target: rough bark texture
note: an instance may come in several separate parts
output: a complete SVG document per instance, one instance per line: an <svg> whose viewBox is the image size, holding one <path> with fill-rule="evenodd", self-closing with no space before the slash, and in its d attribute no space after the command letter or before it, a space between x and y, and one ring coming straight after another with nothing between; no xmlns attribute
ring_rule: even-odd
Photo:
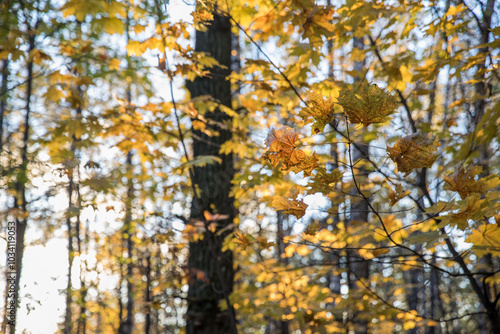
<svg viewBox="0 0 500 334"><path fill-rule="evenodd" d="M232 290L234 272L233 267L232 253L228 251L223 253L221 249L222 241L229 231L220 234L207 232L202 241L190 243L190 253L188 262L189 284L187 321L186 334L200 334L234 333L235 324L233 322L232 308L223 312L219 307L219 303L226 298ZM221 157L222 162L201 167L195 167L193 173L194 183L199 190L198 196L195 195L192 204L190 222L203 220L203 214L206 210L212 214L229 215L227 219L217 221L217 231L231 224L235 216L233 201L229 196L234 171L232 155L223 155L219 154L220 145L231 138L230 131L219 128L220 123L229 121L230 117L218 110L205 114L205 118L210 122L217 122L217 124L209 124L208 128L218 131L218 135L210 137L198 130L193 130L193 157L209 155ZM214 20L207 25L207 30L203 32L196 31L196 51L207 53L228 69L217 68L212 70L209 77L199 78L187 85L192 97L207 95L226 106L231 106L231 95L230 82L225 79L229 72L231 52L231 26L228 18L214 14Z"/></svg>

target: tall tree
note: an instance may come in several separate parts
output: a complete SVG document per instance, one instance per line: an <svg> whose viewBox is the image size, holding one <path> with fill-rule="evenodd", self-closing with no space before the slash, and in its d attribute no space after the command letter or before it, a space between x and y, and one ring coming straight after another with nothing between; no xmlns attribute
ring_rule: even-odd
<svg viewBox="0 0 500 334"><path fill-rule="evenodd" d="M190 242L188 266L189 284L186 333L190 334L207 333L236 333L236 327L234 310L229 303L224 311L220 306L221 302L228 304L233 285L234 268L231 250L222 252L222 242L230 231L236 213L230 193L234 171L232 154L219 154L221 145L231 139L230 124L231 117L218 108L203 115L206 123L206 130L192 129L193 160L207 155L219 158L218 162L201 167L195 167L192 174L195 191L193 198L189 224L195 224L201 220L206 225L202 240ZM196 32L196 40L195 51L206 53L217 61L220 66L215 66L207 76L197 78L191 83L186 83L192 98L207 96L224 106L231 108L231 88L227 76L231 67L231 26L229 18L218 12L216 6L213 15L213 20L203 23L203 29Z"/></svg>
<svg viewBox="0 0 500 334"><path fill-rule="evenodd" d="M15 220L16 224L16 271L15 284L17 299L20 296L21 278L23 263L23 258L25 247L25 238L28 221L28 208L27 189L29 169L28 170L30 135L31 131L30 122L32 115L32 101L34 85L34 60L28 55L26 65L26 82L24 99L25 101L25 106L24 110L25 114L22 126L22 140L20 150L20 155L21 159L18 167L14 189L15 189L13 208L17 211ZM26 31L28 49L26 54L30 55L36 50L36 39L44 4L38 2L34 4L21 2L21 11ZM11 333L16 333L16 322L9 327ZM14 319L16 319L17 309L17 300L14 312Z"/></svg>

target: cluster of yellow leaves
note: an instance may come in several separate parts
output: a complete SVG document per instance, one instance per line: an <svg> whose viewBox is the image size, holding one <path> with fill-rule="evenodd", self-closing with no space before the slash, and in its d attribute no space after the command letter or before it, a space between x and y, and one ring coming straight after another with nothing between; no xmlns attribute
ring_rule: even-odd
<svg viewBox="0 0 500 334"><path fill-rule="evenodd" d="M388 93L374 84L370 85L363 85L358 91L352 90L342 91L338 99L338 102L343 108L347 116L349 122L353 124L363 124L365 127L374 123L382 123L391 120L389 116L395 112L397 105L397 99L392 95Z"/></svg>
<svg viewBox="0 0 500 334"><path fill-rule="evenodd" d="M439 141L429 134L430 135L418 134L416 135L411 135L401 138L399 138L393 147L388 147L387 150L389 157L397 164L398 170L408 176L415 168L431 167L437 157L436 150L440 145Z"/></svg>
<svg viewBox="0 0 500 334"><path fill-rule="evenodd" d="M313 169L317 166L318 158L315 153L311 156L307 157L305 153L294 145L298 139L299 134L289 127L285 127L279 130L271 129L266 139L266 145L268 149L266 153L262 157L270 162L273 167L276 167L281 161L282 165L282 170L291 170L295 172L303 171L306 176L310 175Z"/></svg>
<svg viewBox="0 0 500 334"><path fill-rule="evenodd" d="M123 3L115 1L110 2L99 0L88 0L84 1L78 0L73 0L65 3L60 9L64 17L74 15L78 21L83 22L88 14L93 16L104 12L108 14L108 18L112 19L116 15L117 15L125 19L126 15L126 7ZM116 31L111 32L115 33Z"/></svg>

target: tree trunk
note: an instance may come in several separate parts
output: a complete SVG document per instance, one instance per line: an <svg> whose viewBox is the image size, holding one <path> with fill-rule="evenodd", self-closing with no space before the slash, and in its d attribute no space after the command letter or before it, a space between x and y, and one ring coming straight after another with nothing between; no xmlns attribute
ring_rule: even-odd
<svg viewBox="0 0 500 334"><path fill-rule="evenodd" d="M17 180L15 185L16 193L14 197L14 208L16 211L16 276L15 280L16 292L16 297L19 298L20 294L20 286L24 252L25 246L25 236L27 225L27 210L26 183L28 179L28 153L30 126L31 106L31 99L33 88L33 68L34 64L31 60L27 65L27 70L28 78L27 78L26 101L23 138L21 152L21 164L17 176ZM35 48L35 35L29 36L29 46L28 53L31 53ZM14 325L10 325L10 333L15 333L16 329L16 325L14 321ZM14 319L17 319L17 308L18 304L16 301L16 307L13 311Z"/></svg>
<svg viewBox="0 0 500 334"><path fill-rule="evenodd" d="M135 233L132 222L132 210L133 190L132 163L132 154L130 151L127 155L127 160L126 164L128 181L127 190L127 197L125 201L125 206L126 214L125 212L124 230L127 252L128 257L126 263L127 270L126 274L127 296L127 303L126 305L127 315L122 327L123 334L132 334L134 326L134 291L133 277L134 273L133 266L133 255L134 245L133 236Z"/></svg>
<svg viewBox="0 0 500 334"><path fill-rule="evenodd" d="M189 242L190 252L188 262L189 286L186 334L224 334L236 332L235 315L231 305L224 311L219 308L219 303L223 300L227 302L232 289L234 276L232 251L221 252L222 242L230 231L218 232L232 223L236 213L232 199L229 195L231 188L231 181L234 175L233 156L219 154L220 145L231 138L231 132L218 125L231 119L228 115L217 109L204 115L209 123L207 127L218 132L218 135L210 136L201 131L193 129L193 152L194 158L205 155L218 156L221 160L221 164L212 164L202 167L195 167L193 173L193 182L199 193L193 195L190 222L204 221L204 213L227 215L228 218L216 220L216 232L212 233L207 229L203 239L197 242ZM214 13L214 20L207 23L207 30L203 32L197 30L195 51L206 52L228 69L213 68L209 77L196 78L192 83L186 84L193 98L198 96L207 95L226 106L231 107L231 92L230 83L226 78L229 73L231 52L231 27L229 19Z"/></svg>
<svg viewBox="0 0 500 334"><path fill-rule="evenodd" d="M69 182L68 187L68 208L67 213L66 222L68 237L68 279L66 291L66 307L64 325L63 334L70 334L72 330L73 325L72 320L72 309L71 311L73 292L71 278L72 271L74 258L74 249L73 244L74 234L73 227L71 222L73 205L72 199L73 195L73 186L74 186L72 173L70 168Z"/></svg>
<svg viewBox="0 0 500 334"><path fill-rule="evenodd" d="M119 309L118 314L119 324L117 332L119 334L123 334L123 310L124 310L122 297L122 293L124 277L123 273L124 271L123 265L124 251L124 239L122 236L122 241L120 247L120 254L118 258L119 264L119 280L117 288L117 292L118 306Z"/></svg>
<svg viewBox="0 0 500 334"><path fill-rule="evenodd" d="M145 329L144 333L146 334L150 334L151 332L151 323L152 325L151 316L151 311L152 307L151 302L152 302L151 295L152 282L151 271L151 255L152 254L148 253L145 258L146 262L145 272L146 278L146 285L144 293L145 293L145 301L147 306L146 309Z"/></svg>
<svg viewBox="0 0 500 334"><path fill-rule="evenodd" d="M133 266L133 257L134 245L133 236L135 233L132 220L132 204L134 196L133 171L132 157L133 157L132 151L128 151L126 159L127 192L125 202L125 217L123 229L128 256L126 262L126 266L127 270L126 274L127 296L127 302L126 306L127 314L126 318L120 326L122 334L132 334L134 327L134 291L133 277L134 273ZM127 44L129 41L129 34L130 18L127 11L126 24L126 36ZM130 82L126 91L126 96L128 104L130 105L132 97ZM127 69L130 70L131 66L129 57L127 55Z"/></svg>
<svg viewBox="0 0 500 334"><path fill-rule="evenodd" d="M368 279L369 275L369 262L363 258L356 252L349 251L348 254L350 264L349 269L351 271L347 274L351 276L350 280L351 282L349 288L351 293L357 293L358 286L354 283L358 280ZM354 226L357 224L365 224L368 220L368 204L363 199L359 199L357 203L351 204L351 211L349 221L349 225ZM368 322L365 318L357 316L355 313L352 318L355 334L366 334L368 331ZM369 156L369 145L358 146L359 148L352 146L352 162L353 164L359 160ZM367 177L365 176L367 172L364 168L360 167L359 172L355 177L358 184L359 185L365 184ZM351 198L351 203L356 200L356 196L358 196L355 189ZM368 310L364 310L359 313L362 315Z"/></svg>
<svg viewBox="0 0 500 334"><path fill-rule="evenodd" d="M9 72L9 62L7 58L2 61L2 75L0 91L0 157L3 152L3 133L5 113L7 104L7 93L8 85L7 87Z"/></svg>
<svg viewBox="0 0 500 334"><path fill-rule="evenodd" d="M0 91L0 159L3 154L3 133L5 113L7 102L7 88L9 63L7 59L2 60L2 81ZM6 334L7 316L9 282L7 280L6 285L4 303L4 310L2 320L1 332ZM3 166L0 166L0 175L3 176Z"/></svg>
<svg viewBox="0 0 500 334"><path fill-rule="evenodd" d="M474 87L476 92L477 99L474 103L474 117L473 122L475 131L478 131L477 127L484 115L486 110L486 101L488 93L488 89L486 83L486 64L487 55L490 51L488 45L492 19L495 9L495 4L496 0L489 0L485 3L481 4L482 14L482 21L478 22L480 34L480 44L485 45L478 50L480 54L484 54L483 60L477 67L477 72L475 77L478 81L476 82ZM477 292L483 294L482 303L486 311L488 320L487 327L488 333L500 333L500 310L497 304L497 297L495 287L485 282L485 277L483 276L479 283L480 287ZM483 167L483 175L490 175L489 158L489 147L485 145L480 146L475 149L479 152L478 165ZM491 256L485 256L480 260L480 264L488 271L495 272L494 266L492 265Z"/></svg>
<svg viewBox="0 0 500 334"><path fill-rule="evenodd" d="M79 299L78 303L80 306L80 311L78 319L78 334L86 334L87 320L87 314L86 316L87 307L86 298L88 290L86 286L85 275L88 269L87 264L87 260L82 260L82 255L84 251L82 246L81 233L81 220L78 212L78 214L76 224L76 231L77 247L80 258L80 286ZM77 208L80 213L81 204L80 189L78 183L75 190L77 197ZM88 245L88 237L87 233L88 229L88 225L84 233L83 237L84 241L84 245ZM84 252L88 254L88 249ZM79 172L77 172L79 181Z"/></svg>
<svg viewBox="0 0 500 334"><path fill-rule="evenodd" d="M350 290L357 290L356 284L351 284L357 280L369 278L369 262L361 257L357 252L348 252L351 272L347 274L351 276L351 281ZM349 221L350 225L359 224L365 224L368 220L368 203L362 199L355 188L353 188L351 200L351 209ZM369 145L351 145L352 157L352 164L356 164L358 161L369 157ZM364 334L368 332L368 321L365 319L354 314L352 318L355 334ZM362 165L358 164L359 168L357 175L353 175L360 187L367 182L367 171ZM357 77L355 77L355 85L361 83L361 75L365 66L365 61L355 62L354 68L357 73ZM364 49L364 42L362 38L353 38L353 48Z"/></svg>

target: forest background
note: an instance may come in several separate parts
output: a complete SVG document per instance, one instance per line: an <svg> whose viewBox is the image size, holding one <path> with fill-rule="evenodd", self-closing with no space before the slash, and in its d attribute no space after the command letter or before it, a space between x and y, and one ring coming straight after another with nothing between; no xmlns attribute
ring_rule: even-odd
<svg viewBox="0 0 500 334"><path fill-rule="evenodd" d="M11 315L8 279L3 281L1 333L430 333L500 333L500 200L499 4L496 0L370 1L299 0L203 1L179 4L161 0L138 1L72 0L7 0L0 3L0 203L2 224L0 246L15 257L15 267L9 267L10 255L0 260L7 279L14 268L19 307ZM15 225L15 237L8 233Z"/></svg>

